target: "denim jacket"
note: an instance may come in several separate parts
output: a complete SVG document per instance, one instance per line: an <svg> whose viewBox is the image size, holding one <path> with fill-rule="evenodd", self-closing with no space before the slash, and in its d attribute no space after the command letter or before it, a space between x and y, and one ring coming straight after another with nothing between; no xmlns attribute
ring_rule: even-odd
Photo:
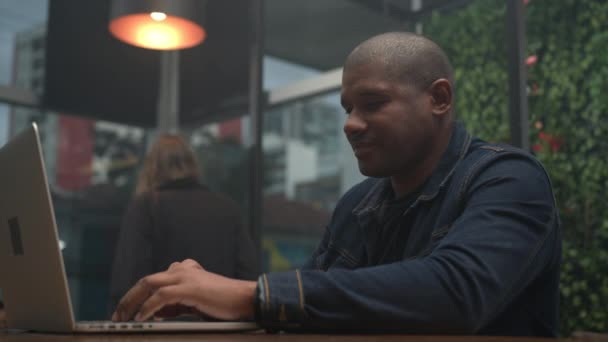
<svg viewBox="0 0 608 342"><path fill-rule="evenodd" d="M447 149L417 198L403 213L402 218L411 224L401 261L375 265L368 262L368 256L381 246L368 245L369 236L379 231L372 217L382 202L383 189L388 179L368 179L350 189L338 203L320 244L306 265L301 269L289 272L263 274L258 280L258 297L256 301L256 321L267 329L287 330L369 332L400 332L411 333L558 336L559 271L561 260L561 239L559 218L549 178L540 163L529 154L513 147L491 144L470 137L462 124L456 124Z"/></svg>

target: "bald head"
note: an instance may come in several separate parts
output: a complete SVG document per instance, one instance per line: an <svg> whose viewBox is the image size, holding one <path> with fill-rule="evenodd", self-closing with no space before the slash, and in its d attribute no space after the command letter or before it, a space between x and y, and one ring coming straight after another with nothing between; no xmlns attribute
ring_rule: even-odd
<svg viewBox="0 0 608 342"><path fill-rule="evenodd" d="M422 90L427 88L436 80L442 78L447 79L453 86L453 71L447 56L437 44L427 38L413 33L403 32L391 32L372 37L359 45L351 52L345 63L345 69L372 62L384 64L388 78L401 81L413 85Z"/></svg>

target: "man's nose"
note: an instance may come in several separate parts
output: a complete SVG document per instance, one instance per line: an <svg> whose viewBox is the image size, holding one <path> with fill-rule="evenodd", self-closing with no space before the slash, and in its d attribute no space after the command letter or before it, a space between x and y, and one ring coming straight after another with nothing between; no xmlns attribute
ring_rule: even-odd
<svg viewBox="0 0 608 342"><path fill-rule="evenodd" d="M353 110L348 116L344 125L343 129L347 137L353 136L365 131L367 127L367 123Z"/></svg>

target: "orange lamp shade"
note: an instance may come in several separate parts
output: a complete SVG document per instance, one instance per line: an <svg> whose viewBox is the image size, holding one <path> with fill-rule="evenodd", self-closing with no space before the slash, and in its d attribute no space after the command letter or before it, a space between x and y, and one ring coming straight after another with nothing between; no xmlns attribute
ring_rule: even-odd
<svg viewBox="0 0 608 342"><path fill-rule="evenodd" d="M158 50L173 50L189 48L200 44L206 37L206 33L204 29L193 21L176 16L166 15L163 13L138 13L117 17L111 20L109 24L109 29L112 35L123 42L144 48Z"/></svg>

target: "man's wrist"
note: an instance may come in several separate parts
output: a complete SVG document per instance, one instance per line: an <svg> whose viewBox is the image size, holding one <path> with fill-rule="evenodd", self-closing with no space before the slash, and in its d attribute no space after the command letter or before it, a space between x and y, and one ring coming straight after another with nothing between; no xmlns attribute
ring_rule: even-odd
<svg viewBox="0 0 608 342"><path fill-rule="evenodd" d="M244 320L253 320L255 315L255 304L257 292L257 283L254 281L242 281L243 286L241 288L242 307L240 311L240 318Z"/></svg>

